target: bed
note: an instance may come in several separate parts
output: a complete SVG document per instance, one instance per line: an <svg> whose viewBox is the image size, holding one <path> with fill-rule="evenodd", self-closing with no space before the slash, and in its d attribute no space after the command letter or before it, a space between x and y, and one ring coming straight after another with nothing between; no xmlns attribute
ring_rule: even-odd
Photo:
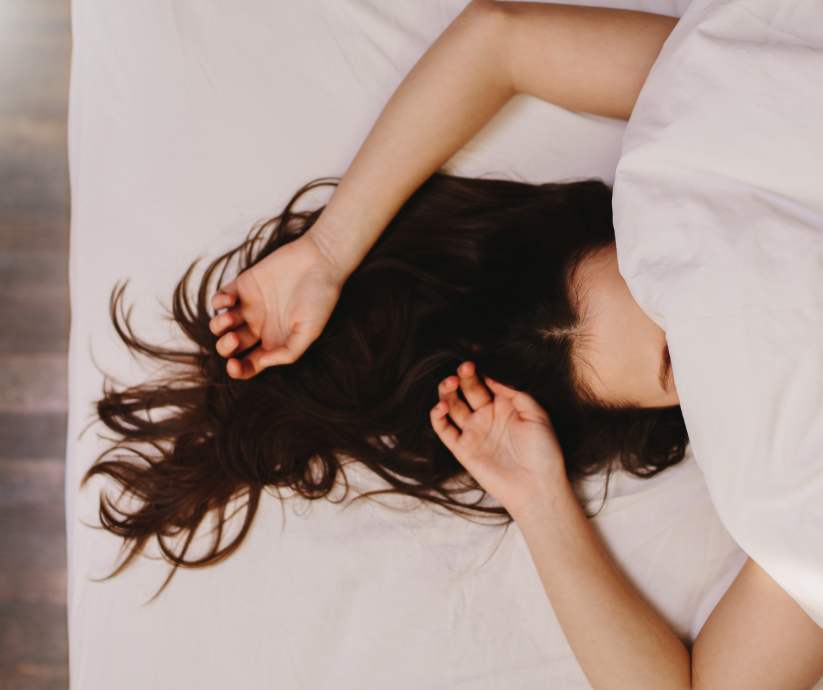
<svg viewBox="0 0 823 690"><path fill-rule="evenodd" d="M399 689L589 688L557 623L516 523L504 532L423 505L405 513L364 500L350 506L266 496L249 537L238 553L213 569L181 570L160 598L146 605L168 571L155 549L116 578L98 583L118 559L119 540L97 528L98 484L80 490L79 479L108 441L91 414L106 371L124 383L136 383L155 373L148 362L131 358L113 331L108 314L109 293L116 281L130 278L126 294L136 332L158 343L180 337L162 317L174 283L195 256L213 257L240 242L253 222L274 215L298 186L312 177L342 174L390 93L432 41L466 5L465 1L313 0L296 4L241 0L230 5L189 1L112 4L73 0L69 132L71 195L69 401L66 496L69 571L68 594L71 687L77 690L213 688L344 689L390 687ZM685 641L692 640L747 558L714 509L704 475L690 447L684 461L645 481L622 473L612 475L607 504L592 522L624 571ZM624 122L569 112L526 96L517 96L448 163L450 172L538 181L599 177L612 184L623 147ZM688 2L638 1L592 3L681 16ZM581 484L579 496L591 513L601 504L602 475ZM362 488L383 486L376 478L355 470L349 479Z"/></svg>

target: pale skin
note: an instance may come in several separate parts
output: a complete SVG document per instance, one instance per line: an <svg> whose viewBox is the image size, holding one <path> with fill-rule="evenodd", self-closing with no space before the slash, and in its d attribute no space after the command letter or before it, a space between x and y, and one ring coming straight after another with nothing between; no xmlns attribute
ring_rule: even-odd
<svg viewBox="0 0 823 690"><path fill-rule="evenodd" d="M467 361L439 384L439 402L430 412L432 426L446 446L479 483L505 506L520 527L553 610L584 673L595 690L716 688L769 690L810 689L823 674L823 630L750 558L711 614L689 650L621 572L588 520L566 476L562 454L547 412L530 396L477 373L473 362ZM465 401L456 394L459 387Z"/></svg>
<svg viewBox="0 0 823 690"><path fill-rule="evenodd" d="M515 94L526 93L571 110L627 119L648 73L676 19L648 13L528 2L471 1L414 66L387 103L317 223L305 236L278 250L227 285L212 298L216 315L210 325L230 377L250 378L266 367L295 361L321 332L347 279L412 192L458 150ZM620 572L593 531L566 478L549 415L527 395L480 377L467 362L452 379L452 390L439 389L444 407L432 411L431 423L447 447L476 479L508 509L520 526L559 624L592 687L598 690L683 688L808 689L823 675L823 630L750 558L688 649ZM585 304L593 313L585 379L603 399L630 399L644 407L678 404L673 380L655 391L653 377L665 337L632 302L608 252L584 261L578 272ZM632 341L615 341L629 331L612 328L621 310L636 321L638 336ZM385 175L403 161L403 174ZM467 403L456 397L458 380ZM241 360L231 355L253 348Z"/></svg>
<svg viewBox="0 0 823 690"><path fill-rule="evenodd" d="M584 322L579 331L585 335L573 348L574 366L579 377L598 400L631 407L671 407L680 403L669 359L665 333L640 307L633 298L625 281L619 272L615 242L588 256L578 265L571 279Z"/></svg>

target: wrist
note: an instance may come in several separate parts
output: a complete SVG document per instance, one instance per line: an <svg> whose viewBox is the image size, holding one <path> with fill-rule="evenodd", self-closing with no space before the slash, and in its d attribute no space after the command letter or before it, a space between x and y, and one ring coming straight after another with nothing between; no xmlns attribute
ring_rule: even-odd
<svg viewBox="0 0 823 690"><path fill-rule="evenodd" d="M548 478L541 487L536 489L530 499L518 508L516 512L512 512L512 516L518 524L524 533L535 527L540 530L544 530L546 525L555 522L558 515L567 514L570 509L581 508L572 485L564 472Z"/></svg>
<svg viewBox="0 0 823 690"><path fill-rule="evenodd" d="M342 285L356 268L358 264L351 257L341 256L333 236L326 231L326 224L320 224L319 217L314 225L301 236L300 240L311 244L317 253L320 260L327 266L328 270Z"/></svg>

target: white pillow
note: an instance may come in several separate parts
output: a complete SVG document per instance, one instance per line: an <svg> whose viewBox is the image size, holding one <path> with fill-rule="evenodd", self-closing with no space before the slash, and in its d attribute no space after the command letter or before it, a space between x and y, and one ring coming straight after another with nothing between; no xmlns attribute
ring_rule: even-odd
<svg viewBox="0 0 823 690"><path fill-rule="evenodd" d="M624 134L622 153L616 172L613 199L619 268L637 302L667 333L674 376L695 455L721 519L738 544L788 592L819 625L823 626L823 171L823 4L816 0L695 0L685 12L663 47L642 90Z"/></svg>

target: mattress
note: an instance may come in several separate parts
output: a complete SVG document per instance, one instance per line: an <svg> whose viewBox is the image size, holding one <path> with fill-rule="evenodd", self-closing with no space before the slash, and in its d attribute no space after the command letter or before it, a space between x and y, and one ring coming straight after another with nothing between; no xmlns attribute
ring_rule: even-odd
<svg viewBox="0 0 823 690"><path fill-rule="evenodd" d="M320 175L342 175L389 95L428 46L465 6L464 0L397 3L377 0L207 3L196 1L113 3L72 0L73 47L69 101L69 157L71 192L69 402L66 484L69 631L71 687L77 690L215 688L462 688L588 688L588 684L559 627L516 523L507 530L470 522L430 506L399 512L390 497L344 505L265 495L252 530L239 552L214 568L180 571L158 599L146 604L168 571L155 548L112 580L99 581L117 560L120 542L97 528L98 483L79 489L81 476L109 441L93 414L106 372L123 384L142 382L157 372L152 363L130 357L113 330L108 313L109 294L116 281L129 278L126 294L135 331L149 341L171 343L182 336L162 317L175 283L195 256L212 258L240 242L252 223L275 214L302 183ZM690 447L683 461L646 481L619 472L612 476L607 504L592 522L623 571L684 640L692 641L746 559L714 509L704 478ZM621 151L625 122L574 113L523 95L516 97L448 163L449 171L465 175L491 175L537 182L597 177L612 183ZM685 2L597 2L680 16ZM601 505L603 477L597 475L578 489L589 513ZM376 478L354 468L349 480L365 489L383 485Z"/></svg>

